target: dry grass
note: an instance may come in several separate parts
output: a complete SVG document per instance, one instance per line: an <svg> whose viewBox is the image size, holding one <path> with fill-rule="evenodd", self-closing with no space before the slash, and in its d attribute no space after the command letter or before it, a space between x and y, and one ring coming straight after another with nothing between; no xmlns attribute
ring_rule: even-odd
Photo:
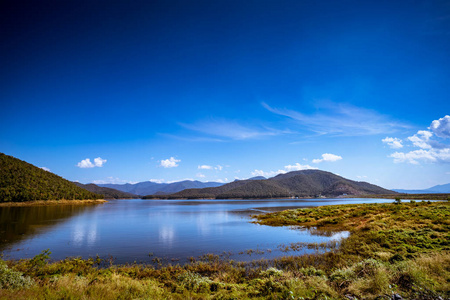
<svg viewBox="0 0 450 300"><path fill-rule="evenodd" d="M91 200L92 199L84 200L67 200L64 199L60 200L39 200L24 202L6 202L0 203L0 207L26 206L40 206L61 205L83 205L100 204L108 202L109 201L101 199Z"/></svg>
<svg viewBox="0 0 450 300"><path fill-rule="evenodd" d="M395 204L333 206L303 210L294 210L261 216L261 222L269 221L271 225L294 224L310 227L333 229L344 228L352 232L351 236L342 242L339 248L332 248L329 252L297 256L286 256L270 261L262 260L245 263L221 260L218 255L206 255L185 265L150 266L140 265L114 266L97 259L84 260L77 258L51 263L47 262L47 252L30 260L7 261L10 271L4 267L4 274L15 274L18 279L30 277L35 283L27 288L11 288L0 289L0 299L306 299L344 299L345 294L361 299L384 299L396 292L407 299L450 299L449 203L427 203Z"/></svg>

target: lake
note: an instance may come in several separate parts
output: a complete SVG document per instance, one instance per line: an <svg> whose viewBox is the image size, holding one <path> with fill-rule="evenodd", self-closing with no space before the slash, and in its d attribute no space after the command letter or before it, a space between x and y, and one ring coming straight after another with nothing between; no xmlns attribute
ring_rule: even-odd
<svg viewBox="0 0 450 300"><path fill-rule="evenodd" d="M234 200L111 200L105 204L86 206L67 205L57 206L0 207L0 250L6 259L30 258L49 248L52 253L51 258L56 260L80 256L84 258L99 256L103 258L112 257L115 263L130 263L134 262L151 263L154 258L161 258L163 262L184 263L191 257L197 257L210 253L223 255L227 258L241 261L263 258L272 258L285 255L297 255L313 251L309 249L286 252L282 251L283 245L294 243L322 243L348 236L347 232L338 232L329 236L318 235L309 230L289 227L271 227L251 223L251 215L294 208L357 203L392 203L393 199L353 199L304 199Z"/></svg>

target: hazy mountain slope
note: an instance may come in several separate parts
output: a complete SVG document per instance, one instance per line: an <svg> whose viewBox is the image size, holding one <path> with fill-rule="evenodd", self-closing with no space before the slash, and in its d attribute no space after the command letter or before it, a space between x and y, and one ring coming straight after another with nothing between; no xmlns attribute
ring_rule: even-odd
<svg viewBox="0 0 450 300"><path fill-rule="evenodd" d="M419 190L412 190L398 189L394 189L394 191L401 193L419 194L434 193L450 193L450 183L448 184L438 185L431 187L427 189Z"/></svg>
<svg viewBox="0 0 450 300"><path fill-rule="evenodd" d="M165 194L170 194L178 192L186 189L197 188L202 188L215 187L223 185L223 183L215 182L209 182L191 181L187 180L185 181L175 182L170 184L166 183L157 183L148 181L134 184L98 184L98 186L111 188L130 193L138 195Z"/></svg>
<svg viewBox="0 0 450 300"><path fill-rule="evenodd" d="M61 177L19 159L0 153L0 202L20 202L36 200L57 200L64 199L71 200L76 199L80 200L85 199L102 199L103 196L90 192Z"/></svg>
<svg viewBox="0 0 450 300"><path fill-rule="evenodd" d="M200 189L191 189L182 191L168 196L171 198L261 198L284 197L290 197L294 196L301 197L313 197L324 196L335 197L341 195L388 194L392 194L394 192L366 182L358 182L346 179L333 173L317 170L303 170L282 174L266 180L251 180L235 181L216 188Z"/></svg>
<svg viewBox="0 0 450 300"><path fill-rule="evenodd" d="M140 196L129 193L124 192L114 189L105 187L101 187L94 184L83 184L75 182L76 185L91 192L102 195L105 199L125 199L140 198Z"/></svg>

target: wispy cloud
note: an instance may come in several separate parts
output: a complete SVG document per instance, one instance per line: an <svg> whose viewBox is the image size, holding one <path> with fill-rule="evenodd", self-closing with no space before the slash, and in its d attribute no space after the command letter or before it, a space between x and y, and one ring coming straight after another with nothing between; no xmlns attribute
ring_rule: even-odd
<svg viewBox="0 0 450 300"><path fill-rule="evenodd" d="M213 169L213 167L208 165L200 165L199 164L198 169L209 170Z"/></svg>
<svg viewBox="0 0 450 300"><path fill-rule="evenodd" d="M324 134L344 136L354 136L373 135L385 133L390 133L396 131L401 128L408 128L408 126L391 120L388 116L382 115L375 111L347 104L327 102L321 103L318 108L318 112L313 114L308 114L284 108L274 108L263 102L262 106L272 113L290 118L308 130L322 135Z"/></svg>
<svg viewBox="0 0 450 300"><path fill-rule="evenodd" d="M87 158L81 161L77 164L77 167L82 168L88 168L101 167L108 161L105 159L100 158L102 157L98 157L94 159L94 163L91 162L89 158Z"/></svg>
<svg viewBox="0 0 450 300"><path fill-rule="evenodd" d="M178 159L173 158L175 157L170 157L169 159L161 160L159 165L165 168L171 168L178 167L179 165L178 163L182 161Z"/></svg>
<svg viewBox="0 0 450 300"><path fill-rule="evenodd" d="M295 171L310 169L318 169L315 167L313 167L309 165L302 165L298 163L294 163L296 164L284 166L284 169L280 169L276 171L267 171L259 170L255 169L251 174L253 176L262 176L266 177L266 178L275 176L279 174L284 174L288 172Z"/></svg>
<svg viewBox="0 0 450 300"><path fill-rule="evenodd" d="M148 181L152 182L162 184L160 183L165 183L165 180L163 179L151 179Z"/></svg>
<svg viewBox="0 0 450 300"><path fill-rule="evenodd" d="M387 137L384 139L382 139L382 142L386 144L391 148L396 149L402 148L403 147L402 140L398 138Z"/></svg>
<svg viewBox="0 0 450 300"><path fill-rule="evenodd" d="M161 184L162 183L168 184L177 182L186 181L194 181L194 179L192 178L184 178L182 179L167 181L164 179L151 179L149 180L150 182L159 183Z"/></svg>
<svg viewBox="0 0 450 300"><path fill-rule="evenodd" d="M214 166L208 165L199 165L197 168L201 170L214 170L221 171L223 168L223 166L219 165Z"/></svg>
<svg viewBox="0 0 450 300"><path fill-rule="evenodd" d="M39 167L42 169L46 171L50 172L50 169L46 167Z"/></svg>
<svg viewBox="0 0 450 300"><path fill-rule="evenodd" d="M116 177L110 176L105 179L97 180L92 181L92 183L97 184L124 184L128 183L133 184L138 182L136 182L124 180L121 179Z"/></svg>
<svg viewBox="0 0 450 300"><path fill-rule="evenodd" d="M420 162L435 163L450 163L450 146L447 139L450 139L450 116L446 115L445 117L433 121L428 129L429 130L420 130L415 134L406 139L411 142L413 147L421 148L420 149L407 152L396 152L389 155L389 157L393 158L395 163L401 163L406 162L412 164L419 164Z"/></svg>
<svg viewBox="0 0 450 300"><path fill-rule="evenodd" d="M239 140L256 139L270 136L274 136L291 133L290 131L286 130L282 130L271 128L267 126L243 125L235 121L225 120L205 120L190 124L182 123L178 123L184 128L210 136L213 136L228 139L235 140Z"/></svg>
<svg viewBox="0 0 450 300"><path fill-rule="evenodd" d="M320 163L325 161L326 162L334 162L340 160L342 160L342 158L341 156L328 153L324 153L323 155L322 153L322 158L320 159L313 159L312 162L315 163Z"/></svg>

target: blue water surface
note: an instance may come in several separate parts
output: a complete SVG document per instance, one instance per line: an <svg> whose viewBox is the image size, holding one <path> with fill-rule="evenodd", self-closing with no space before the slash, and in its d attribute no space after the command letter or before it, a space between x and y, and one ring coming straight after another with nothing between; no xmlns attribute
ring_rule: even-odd
<svg viewBox="0 0 450 300"><path fill-rule="evenodd" d="M329 236L315 235L306 229L264 226L252 223L251 215L294 208L357 203L392 203L393 199L372 199L353 198L349 199L299 199L239 200L112 200L104 204L88 206L0 207L0 246L5 258L30 258L46 249L50 249L52 259L63 259L67 257L112 257L116 263L151 262L157 257L167 262L185 263L191 257L197 257L209 253L218 254L234 260L247 260L263 258L271 258L284 255L298 255L315 250L306 249L287 253L280 250L283 246L293 243L321 243L346 237L348 233L336 233Z"/></svg>

